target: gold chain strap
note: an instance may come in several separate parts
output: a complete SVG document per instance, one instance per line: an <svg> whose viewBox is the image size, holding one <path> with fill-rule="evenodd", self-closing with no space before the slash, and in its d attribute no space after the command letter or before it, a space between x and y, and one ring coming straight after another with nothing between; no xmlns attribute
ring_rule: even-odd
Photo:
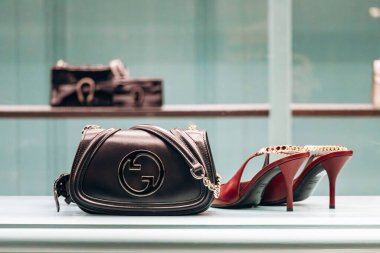
<svg viewBox="0 0 380 253"><path fill-rule="evenodd" d="M213 192L215 198L218 198L220 194L221 180L221 178L219 174L216 174L216 184L213 184L210 179L206 176L204 176L202 177L202 181L204 185L205 186L211 191Z"/></svg>
<svg viewBox="0 0 380 253"><path fill-rule="evenodd" d="M220 194L221 181L221 177L217 172L216 175L216 182L214 185L211 181L205 174L205 170L204 172L200 177L196 176L192 173L194 177L195 178L201 180L202 180L203 183L205 187L206 187L211 191L213 192L215 198L218 198ZM188 128L188 130L198 130L197 125L193 124L190 124Z"/></svg>
<svg viewBox="0 0 380 253"><path fill-rule="evenodd" d="M201 171L201 174L197 174L197 172L195 172L194 168L191 168L190 171L191 175L197 180L202 180L202 182L206 188L207 187L210 191L212 191L215 197L218 198L220 193L221 182L221 178L219 174L217 172L216 175L216 181L215 185L214 182L213 184L209 177L207 177L205 168L202 166L201 165L201 170L198 170L199 168L196 169L198 172Z"/></svg>

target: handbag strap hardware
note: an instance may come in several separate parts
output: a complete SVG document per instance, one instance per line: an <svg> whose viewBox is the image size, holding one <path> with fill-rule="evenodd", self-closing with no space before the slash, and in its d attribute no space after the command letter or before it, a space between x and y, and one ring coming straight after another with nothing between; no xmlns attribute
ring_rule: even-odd
<svg viewBox="0 0 380 253"><path fill-rule="evenodd" d="M59 202L58 199L60 196L64 196L65 197L65 201L68 205L69 204L73 201L72 200L70 196L68 188L68 184L70 176L70 174L66 173L62 174L61 174L57 180L55 180L53 189L55 202L56 204L57 212L59 212L60 208Z"/></svg>
<svg viewBox="0 0 380 253"><path fill-rule="evenodd" d="M192 167L190 170L190 172L194 178L199 180L204 178L206 174L206 173L203 166L200 163L198 167Z"/></svg>

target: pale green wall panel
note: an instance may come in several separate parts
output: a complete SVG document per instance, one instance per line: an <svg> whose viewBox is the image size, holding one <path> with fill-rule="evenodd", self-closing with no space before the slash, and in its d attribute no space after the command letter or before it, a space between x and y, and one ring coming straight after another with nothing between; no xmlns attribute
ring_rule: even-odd
<svg viewBox="0 0 380 253"><path fill-rule="evenodd" d="M296 102L357 103L370 102L371 98L372 68L372 61L380 57L380 19L371 17L369 13L369 7L380 7L380 1L374 0L349 1L345 0L293 0L293 36L294 82L293 97Z"/></svg>
<svg viewBox="0 0 380 253"><path fill-rule="evenodd" d="M0 83L0 104L11 104L16 103L16 99L17 93L16 89L17 79L17 69L15 68L17 59L17 51L15 45L17 42L17 32L16 28L17 22L16 15L16 7L13 1L3 1L0 10L0 75L3 79ZM17 134L17 121L13 120L7 120L1 119L0 122L1 141L0 154L0 162L1 160L0 173L1 179L0 194L15 194L18 190L18 175L19 177L17 162L18 141Z"/></svg>
<svg viewBox="0 0 380 253"><path fill-rule="evenodd" d="M49 72L46 53L47 45L46 41L47 35L45 13L45 1L29 1L17 1L18 35L18 40L16 45L18 50L18 73L17 102L20 104L40 104L44 102L49 94ZM18 134L18 153L17 151L19 180L18 193L22 195L35 195L46 191L48 187L46 183L47 177L48 150L46 148L46 138L47 124L45 120L20 120L17 122Z"/></svg>
<svg viewBox="0 0 380 253"><path fill-rule="evenodd" d="M305 0L293 0L293 85L293 98L295 102L342 103L367 103L371 102L372 68L372 61L380 56L380 19L371 17L369 7L380 7L380 1L376 0L349 1L341 0L323 0L319 1ZM380 194L380 189L377 184L380 174L378 167L379 159L379 144L380 137L378 130L380 121L376 118L296 118L293 125L293 139L295 144L340 144L345 145L354 150L354 156L339 176L337 190L338 194L351 195L365 195ZM315 193L319 195L328 193L328 181L326 178Z"/></svg>
<svg viewBox="0 0 380 253"><path fill-rule="evenodd" d="M195 41L197 37L195 27L196 15L196 7L193 1L114 1L110 2L98 1L67 1L67 61L77 63L84 63L88 62L105 63L114 58L122 59L134 75L145 75L165 77L165 103L190 103L199 102L195 84L197 80L197 69L194 63L196 59Z"/></svg>
<svg viewBox="0 0 380 253"><path fill-rule="evenodd" d="M46 21L44 11L45 1L5 1L1 13L2 18L1 27L1 47L3 52L0 59L2 81L0 86L3 91L0 100L2 104L37 104L46 103L49 90L48 65L46 61L46 31L45 27ZM5 181L0 188L0 192L6 194L39 194L46 191L47 187L46 180L48 153L46 146L46 121L42 120L36 121L14 120L8 121L2 120L0 125L1 137L4 143L1 148L1 161L4 161L4 167L1 166L1 176Z"/></svg>
<svg viewBox="0 0 380 253"><path fill-rule="evenodd" d="M292 56L291 52L292 44L291 34L292 30L291 14L292 0L269 0L269 60L269 79L268 86L270 99L269 97L271 111L269 117L269 145L287 145L291 144L291 119L292 121L291 114L290 105L292 101Z"/></svg>
<svg viewBox="0 0 380 253"><path fill-rule="evenodd" d="M209 30L206 34L206 54L204 62L206 64L200 66L205 70L205 76L212 80L207 80L201 85L206 86L214 87L213 95L209 102L224 103L239 103L268 102L268 96L267 80L268 72L268 51L267 46L268 40L267 1L249 1L241 0L232 2L227 0L220 1L213 1L214 5L209 7L214 9L211 16L209 12L205 13L207 26ZM212 86L208 85L210 83L214 84Z"/></svg>
<svg viewBox="0 0 380 253"><path fill-rule="evenodd" d="M16 96L17 94L16 89L18 74L16 67L15 69L17 58L17 48L14 46L17 42L17 33L16 26L17 28L16 7L14 1L8 0L10 1L2 1L1 4L2 8L0 8L0 76L2 77L2 81L0 83L1 90L0 101L1 104L11 104L16 102Z"/></svg>
<svg viewBox="0 0 380 253"><path fill-rule="evenodd" d="M121 58L130 68L133 75L147 75L160 76L165 79L165 100L168 104L230 102L267 102L267 80L266 35L267 26L266 19L266 3L259 1L177 1L67 1L66 31L67 60L74 63L101 62L105 63L114 58ZM225 19L227 11L229 18Z"/></svg>
<svg viewBox="0 0 380 253"><path fill-rule="evenodd" d="M46 21L44 11L45 11L44 6L45 1L32 1L24 0L26 1L16 0L17 8L17 26L18 36L16 46L18 52L17 75L17 102L21 104L41 104L49 95L49 72L48 65L46 61L46 51L47 45L46 40L47 36L45 26Z"/></svg>
<svg viewBox="0 0 380 253"><path fill-rule="evenodd" d="M49 189L50 193L51 186L49 187L47 175L48 167L47 168L48 158L48 151L46 148L46 122L43 120L18 120L18 146L16 155L17 157L18 183L18 194L23 195L38 195L45 192Z"/></svg>
<svg viewBox="0 0 380 253"><path fill-rule="evenodd" d="M17 194L18 192L19 181L18 160L18 145L19 145L16 133L17 122L14 120L0 119L0 129L1 133L0 136L1 140L0 155L0 164L1 162L0 171L0 195L4 195Z"/></svg>

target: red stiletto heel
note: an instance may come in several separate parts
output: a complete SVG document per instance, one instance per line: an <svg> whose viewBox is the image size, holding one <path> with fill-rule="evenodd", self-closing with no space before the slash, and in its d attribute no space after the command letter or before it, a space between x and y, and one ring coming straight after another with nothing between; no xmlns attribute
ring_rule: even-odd
<svg viewBox="0 0 380 253"><path fill-rule="evenodd" d="M324 176L323 172L326 171L329 182L329 207L334 210L335 206L335 193L337 176L347 162L353 156L353 151L341 146L305 146L305 149L310 151L328 153L326 154L320 154L320 153L311 155L306 165L300 175L294 180L293 189L293 200L296 202L304 200L311 196L318 184ZM281 175L277 175L266 188L261 205L276 205L286 203L286 197L287 189L285 180Z"/></svg>
<svg viewBox="0 0 380 253"><path fill-rule="evenodd" d="M240 208L256 206L261 202L263 193L267 185L278 175L283 175L286 190L287 206L287 211L293 211L293 178L302 164L309 156L309 152L305 151L303 147L291 146L277 146L275 147L269 147L261 149L247 159L233 177L226 183L221 185L221 188L219 197L215 199L212 205L213 207L224 208ZM241 182L242 175L249 161L254 158L263 154L267 154L263 168L249 181L245 182ZM269 164L269 155L272 153L288 155L285 157L277 160Z"/></svg>
<svg viewBox="0 0 380 253"><path fill-rule="evenodd" d="M283 164L285 165L280 166L281 171L284 179L286 190L287 211L293 211L293 180L297 172L304 161L306 159L299 159L294 162Z"/></svg>
<svg viewBox="0 0 380 253"><path fill-rule="evenodd" d="M329 204L330 209L335 209L335 190L337 177L339 173L343 168L345 164L351 157L352 156L352 152L348 154L350 155L336 156L338 157L332 157L322 162L322 164L327 174L329 181L329 188L330 206Z"/></svg>

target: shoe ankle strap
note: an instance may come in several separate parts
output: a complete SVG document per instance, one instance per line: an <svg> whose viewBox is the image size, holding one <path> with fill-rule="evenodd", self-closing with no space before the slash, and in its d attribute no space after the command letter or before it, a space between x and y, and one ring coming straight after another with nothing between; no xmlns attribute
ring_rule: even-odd
<svg viewBox="0 0 380 253"><path fill-rule="evenodd" d="M346 151L349 149L344 146L340 145L304 145L305 149L310 152L327 152L342 151Z"/></svg>
<svg viewBox="0 0 380 253"><path fill-rule="evenodd" d="M270 146L262 148L256 153L257 155L268 154L287 154L303 152L327 152L341 151L345 151L349 150L345 147L341 145L309 145L301 146L287 145L283 145L281 146Z"/></svg>
<svg viewBox="0 0 380 253"><path fill-rule="evenodd" d="M268 154L287 154L296 153L305 152L309 151L305 148L305 146L284 145L280 146L270 146L262 148L256 153L257 155Z"/></svg>

